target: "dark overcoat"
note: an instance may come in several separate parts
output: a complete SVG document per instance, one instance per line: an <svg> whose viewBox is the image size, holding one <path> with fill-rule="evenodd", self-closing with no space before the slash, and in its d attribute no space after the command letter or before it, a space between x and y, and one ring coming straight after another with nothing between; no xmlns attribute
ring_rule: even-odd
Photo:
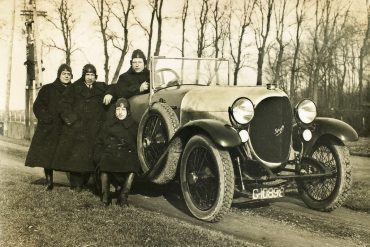
<svg viewBox="0 0 370 247"><path fill-rule="evenodd" d="M65 91L66 87L58 78L53 83L42 86L33 105L33 111L38 121L37 125L25 162L25 166L36 167L42 167L50 169L52 164L53 158L58 142L62 129L62 121L58 113L58 104L62 97L63 92Z"/></svg>
<svg viewBox="0 0 370 247"><path fill-rule="evenodd" d="M109 172L115 172L120 173L133 172L137 173L139 169L139 162L137 152L136 140L137 132L137 126L130 114L125 120L120 120L115 117L113 111L110 111L110 113L100 132L99 137L96 143L94 154L94 158L100 171Z"/></svg>
<svg viewBox="0 0 370 247"><path fill-rule="evenodd" d="M61 116L64 122L62 132L53 162L53 169L56 170L82 173L95 171L95 166L93 160L93 152L95 140L105 118L105 107L102 102L106 91L107 85L102 82L94 82L92 89L88 88L81 78L71 85L64 93L59 105Z"/></svg>
<svg viewBox="0 0 370 247"><path fill-rule="evenodd" d="M145 81L149 83L150 79L150 75L149 70L145 68L142 72L136 73L130 66L130 69L126 72L120 75L118 80L116 84L114 84L108 89L107 93L112 95L115 101L116 100L122 97L126 98L130 98L132 96L140 94L148 93L149 91L140 92L140 88L141 84Z"/></svg>

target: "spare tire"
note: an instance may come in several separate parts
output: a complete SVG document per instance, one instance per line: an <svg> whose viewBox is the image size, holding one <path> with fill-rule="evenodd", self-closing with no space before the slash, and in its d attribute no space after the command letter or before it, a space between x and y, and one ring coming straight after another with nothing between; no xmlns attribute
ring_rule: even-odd
<svg viewBox="0 0 370 247"><path fill-rule="evenodd" d="M143 173L150 181L159 184L164 184L172 180L175 175L178 162L179 162L180 152L172 151L168 152L160 164L157 163L163 153L166 152L169 142L176 132L179 126L179 121L173 109L167 104L158 102L154 104L144 112L139 124L138 131L137 141L138 155ZM179 143L178 139L175 146L172 142L171 147L177 149Z"/></svg>

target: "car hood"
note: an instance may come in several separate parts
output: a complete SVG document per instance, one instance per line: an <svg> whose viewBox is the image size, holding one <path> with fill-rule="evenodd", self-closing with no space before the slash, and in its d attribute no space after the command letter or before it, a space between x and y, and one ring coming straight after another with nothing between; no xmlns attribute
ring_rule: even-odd
<svg viewBox="0 0 370 247"><path fill-rule="evenodd" d="M229 123L228 109L233 103L237 99L241 97L245 97L251 100L256 107L262 100L271 97L287 97L286 93L279 89L268 89L263 86L246 87L238 86L209 86L205 87L195 88L188 91L182 100L181 105L181 114L180 119L182 125L189 121L202 118L211 118L220 120Z"/></svg>

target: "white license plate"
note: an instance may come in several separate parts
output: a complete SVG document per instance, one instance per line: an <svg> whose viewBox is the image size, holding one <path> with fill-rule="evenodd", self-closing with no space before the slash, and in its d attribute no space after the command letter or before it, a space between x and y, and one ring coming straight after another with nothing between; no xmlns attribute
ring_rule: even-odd
<svg viewBox="0 0 370 247"><path fill-rule="evenodd" d="M252 199L255 200L268 199L279 198L284 196L284 187L271 187L269 188L259 188L253 189Z"/></svg>

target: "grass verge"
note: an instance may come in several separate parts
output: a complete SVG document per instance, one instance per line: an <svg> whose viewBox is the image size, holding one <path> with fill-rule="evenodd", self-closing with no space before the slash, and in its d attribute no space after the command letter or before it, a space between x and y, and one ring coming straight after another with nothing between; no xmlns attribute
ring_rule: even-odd
<svg viewBox="0 0 370 247"><path fill-rule="evenodd" d="M351 192L346 201L345 206L348 208L358 211L363 211L369 213L370 213L370 181L366 180L362 180L360 181L354 181L352 185Z"/></svg>
<svg viewBox="0 0 370 247"><path fill-rule="evenodd" d="M123 208L113 205L106 208L100 203L99 199L88 191L77 193L64 186L56 186L52 192L45 191L39 176L23 171L27 169L0 165L1 178L0 183L0 246L128 246L255 246L255 245L216 231L193 225L178 219L169 217L158 213L134 207Z"/></svg>

